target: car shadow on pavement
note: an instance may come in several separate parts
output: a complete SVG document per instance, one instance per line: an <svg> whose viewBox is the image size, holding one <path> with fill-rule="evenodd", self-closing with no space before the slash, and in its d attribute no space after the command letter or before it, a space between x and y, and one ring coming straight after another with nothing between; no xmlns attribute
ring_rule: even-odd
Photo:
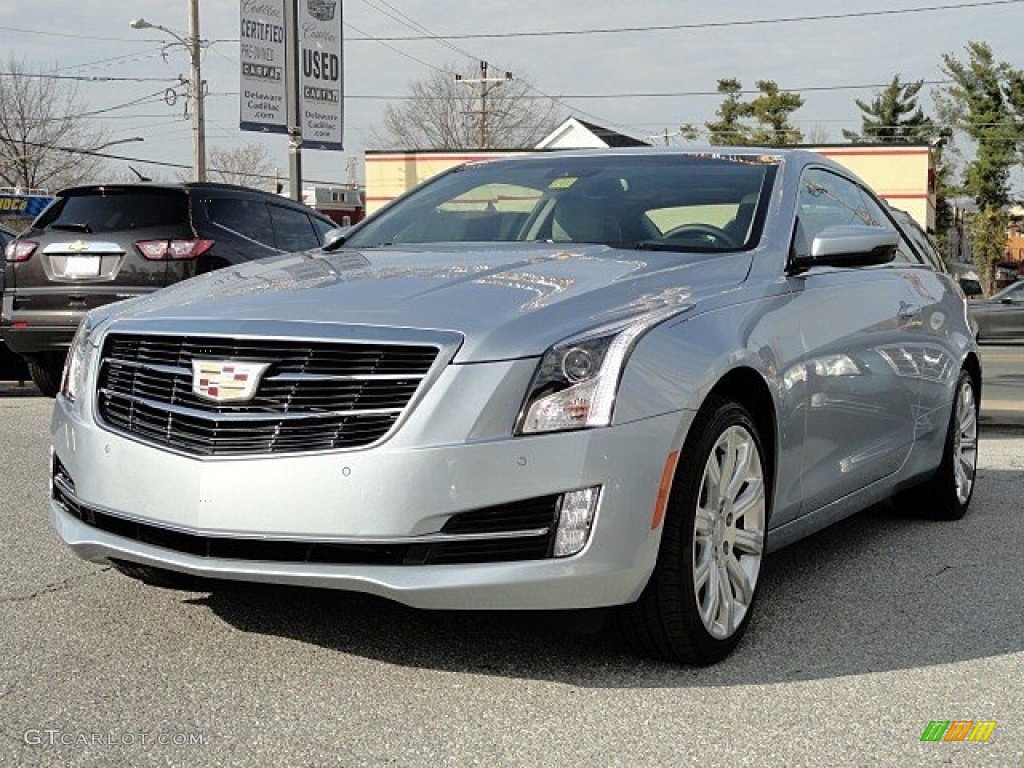
<svg viewBox="0 0 1024 768"><path fill-rule="evenodd" d="M369 596L334 591L223 583L207 596L186 599L204 606L241 631L284 637L392 664L456 672L551 680L586 687L655 687L757 684L863 674L978 659L1024 651L1024 615L1020 598L1024 569L1017 542L1024 540L1024 521L1016 504L1024 469L981 471L972 509L963 521L941 523L911 518L889 505L875 507L768 557L755 617L743 642L729 659L711 668L689 668L635 657L608 631L590 634L571 633L543 614L421 611Z"/></svg>
<svg viewBox="0 0 1024 768"><path fill-rule="evenodd" d="M22 384L15 382L0 382L0 399L17 398L42 397L42 395L38 389L33 383L29 382Z"/></svg>

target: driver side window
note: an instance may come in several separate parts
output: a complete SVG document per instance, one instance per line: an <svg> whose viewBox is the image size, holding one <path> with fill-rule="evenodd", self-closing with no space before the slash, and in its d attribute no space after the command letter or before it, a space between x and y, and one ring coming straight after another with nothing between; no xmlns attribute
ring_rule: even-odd
<svg viewBox="0 0 1024 768"><path fill-rule="evenodd" d="M798 236L802 241L794 244L798 251L809 252L813 239L824 230L834 226L863 225L893 228L881 206L857 185L851 181L834 173L821 169L812 168L805 171L801 180L797 214L799 219Z"/></svg>

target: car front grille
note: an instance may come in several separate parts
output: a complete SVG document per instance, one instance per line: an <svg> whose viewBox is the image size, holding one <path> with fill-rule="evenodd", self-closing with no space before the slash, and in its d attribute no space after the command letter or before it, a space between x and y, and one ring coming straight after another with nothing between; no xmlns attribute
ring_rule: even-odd
<svg viewBox="0 0 1024 768"><path fill-rule="evenodd" d="M104 342L98 379L97 404L101 421L114 429L181 452L201 456L272 454L365 447L383 438L398 421L441 351L436 345L350 342L290 341L238 338L110 334ZM259 363L267 366L252 397L242 402L212 402L193 391L193 362Z"/></svg>

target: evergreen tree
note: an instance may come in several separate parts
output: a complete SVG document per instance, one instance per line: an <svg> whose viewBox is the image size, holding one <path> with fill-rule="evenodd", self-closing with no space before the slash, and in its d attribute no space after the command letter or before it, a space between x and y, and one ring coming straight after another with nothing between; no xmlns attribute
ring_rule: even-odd
<svg viewBox="0 0 1024 768"><path fill-rule="evenodd" d="M740 97L742 86L741 82L734 78L718 79L717 91L726 97L715 112L719 119L705 124L710 136L709 140L712 145L730 145L737 146L749 143L749 130L742 120L750 115L750 106L742 101Z"/></svg>
<svg viewBox="0 0 1024 768"><path fill-rule="evenodd" d="M775 81L761 80L756 83L760 95L749 101L741 99L742 83L736 78L726 78L718 81L718 92L726 96L716 111L719 120L704 124L708 131L710 143L716 145L754 145L763 144L774 145L797 144L802 140L802 133L789 122L790 115L804 104L804 99L797 94L780 90Z"/></svg>
<svg viewBox="0 0 1024 768"><path fill-rule="evenodd" d="M923 80L904 84L897 73L889 85L869 103L859 99L855 102L862 113L862 124L860 133L844 130L843 135L854 143L923 143L935 138L936 127L931 118L926 116L917 103L917 96L923 85Z"/></svg>
<svg viewBox="0 0 1024 768"><path fill-rule="evenodd" d="M761 95L751 101L749 105L751 115L757 123L751 134L751 141L755 144L786 145L799 144L803 137L802 133L789 122L790 115L805 104L803 97L796 93L780 91L776 81L760 80L755 83Z"/></svg>
<svg viewBox="0 0 1024 768"><path fill-rule="evenodd" d="M966 46L967 60L961 61L951 54L944 54L942 71L952 82L935 96L940 117L948 124L968 137L975 146L974 158L966 164L962 191L972 197L982 209L1003 207L1009 202L1010 171L1019 159L1019 150L1024 133L1024 74L1004 62L997 62L990 47L985 43L971 42Z"/></svg>

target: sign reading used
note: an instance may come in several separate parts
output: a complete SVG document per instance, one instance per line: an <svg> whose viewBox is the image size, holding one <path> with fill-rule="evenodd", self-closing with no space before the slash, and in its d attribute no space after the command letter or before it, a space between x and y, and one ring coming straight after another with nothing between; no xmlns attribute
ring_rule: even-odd
<svg viewBox="0 0 1024 768"><path fill-rule="evenodd" d="M298 35L300 51L300 122L304 148L338 150L343 149L343 115L342 0L298 0ZM241 47L240 128L244 130L283 133L287 132L285 63L287 31L285 25L285 3L293 0L241 0Z"/></svg>

